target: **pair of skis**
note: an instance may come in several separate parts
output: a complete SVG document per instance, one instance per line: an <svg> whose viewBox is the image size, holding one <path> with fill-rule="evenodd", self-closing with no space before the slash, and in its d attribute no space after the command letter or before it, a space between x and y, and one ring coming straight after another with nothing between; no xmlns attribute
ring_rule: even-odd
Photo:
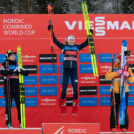
<svg viewBox="0 0 134 134"><path fill-rule="evenodd" d="M21 128L23 128L24 129L26 125L25 122L25 93L24 84L24 80L23 75L19 73L19 83L20 97L20 109L21 123ZM20 67L21 70L22 68L22 63L21 52L21 48L19 45L17 48L17 52L18 64Z"/></svg>
<svg viewBox="0 0 134 134"><path fill-rule="evenodd" d="M125 94L126 90L126 85L127 79L122 73L120 83L121 83L120 90L120 98L119 113L119 125L125 125L125 120L126 106L125 102L126 102ZM130 51L127 51L127 42L128 41L124 40L122 42L122 46L121 50L122 48L121 55L121 69L123 69L123 71L128 71L127 58L129 55L130 57ZM118 125L118 123L116 117L116 110L115 106L116 108L115 101L115 97L113 89L113 83L115 82L112 82L112 94L111 98L112 96L111 102L114 107L114 111L115 125L119 126ZM112 65L113 67L113 62Z"/></svg>
<svg viewBox="0 0 134 134"><path fill-rule="evenodd" d="M120 103L119 118L119 123L120 125L124 125L125 123L125 118L126 106L125 102L126 98L125 99L126 85L127 79L122 73L121 77L121 81L120 92ZM124 40L122 42L122 46L121 61L121 67L123 70L124 71L128 71L127 58L129 55L130 57L130 51L127 51L127 42L128 41Z"/></svg>
<svg viewBox="0 0 134 134"><path fill-rule="evenodd" d="M96 60L95 50L93 36L91 32L90 33L91 25L90 27L90 22L88 14L88 10L86 2L83 2L82 0L82 7L84 19L87 33L88 38L89 48L91 56L92 67L93 69L93 73L95 77L97 76L98 78L98 70Z"/></svg>

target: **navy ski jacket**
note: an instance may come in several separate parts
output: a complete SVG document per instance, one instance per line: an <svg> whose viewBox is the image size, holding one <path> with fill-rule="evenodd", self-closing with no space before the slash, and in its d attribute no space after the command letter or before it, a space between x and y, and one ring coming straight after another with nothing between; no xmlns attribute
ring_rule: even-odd
<svg viewBox="0 0 134 134"><path fill-rule="evenodd" d="M77 59L78 51L82 50L84 47L88 46L88 39L85 39L87 40L83 43L79 45L75 44L74 46L65 45L57 40L57 39L54 34L54 31L53 33L53 41L56 45L58 47L61 49L64 55L63 69L64 68L72 68L76 69L77 67Z"/></svg>

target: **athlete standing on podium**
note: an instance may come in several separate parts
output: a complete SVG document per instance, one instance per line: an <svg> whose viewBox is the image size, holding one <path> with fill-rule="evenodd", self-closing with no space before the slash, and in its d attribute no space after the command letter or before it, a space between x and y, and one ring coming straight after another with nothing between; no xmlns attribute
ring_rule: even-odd
<svg viewBox="0 0 134 134"><path fill-rule="evenodd" d="M4 76L4 93L6 104L5 116L6 120L6 126L7 124L8 128L12 128L11 110L12 104L12 99L13 97L17 108L18 114L18 118L20 126L21 129L21 125L20 110L20 99L19 82L19 76L18 78L19 73L20 73L27 76L28 75L28 71L24 70L25 69L20 69L20 67L21 66L17 65L17 60L16 62L15 56L16 52L14 53L13 51L9 50L6 54L6 60L2 65L0 70L0 74Z"/></svg>
<svg viewBox="0 0 134 134"><path fill-rule="evenodd" d="M121 69L121 56L119 53L115 58L115 63L113 69L111 67L109 70L106 74L105 77L107 80L112 80L113 78L113 89L111 85L111 90L109 91L113 92L111 91L113 90L114 94L115 107L111 102L111 106L110 123L110 128L112 132L116 132L117 131L116 124L118 127L118 120L120 104L120 85L121 85L120 83L121 75L125 76L130 83L133 83L133 79L134 81L132 70L129 68L128 67L128 71L123 71L123 69ZM126 83L126 89L125 93L126 97L125 101L126 105L125 118L125 125L120 125L121 130L124 132L126 132L129 126L129 120L127 112L128 104L129 89L129 85L130 84ZM112 96L112 93L111 92L111 96Z"/></svg>
<svg viewBox="0 0 134 134"><path fill-rule="evenodd" d="M78 108L79 104L78 97L78 81L77 64L77 58L78 52L84 48L84 47L88 46L88 39L83 43L79 45L75 44L75 37L72 35L68 36L66 40L66 43L64 44L58 41L54 34L53 29L53 25L49 23L48 30L52 30L53 41L56 45L58 47L61 49L64 55L63 69L62 84L61 101L61 114L66 114L66 93L68 85L69 77L69 76L71 77L71 81L73 89L73 108L72 113L76 115L78 114ZM93 30L91 28L90 32L93 34Z"/></svg>

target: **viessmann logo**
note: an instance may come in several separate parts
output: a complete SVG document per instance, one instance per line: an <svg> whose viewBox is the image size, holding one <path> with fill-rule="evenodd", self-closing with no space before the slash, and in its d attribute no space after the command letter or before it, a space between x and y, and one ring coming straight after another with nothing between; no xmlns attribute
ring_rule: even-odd
<svg viewBox="0 0 134 134"><path fill-rule="evenodd" d="M42 102L56 102L56 99L49 99L45 98L47 99L41 99Z"/></svg>
<svg viewBox="0 0 134 134"><path fill-rule="evenodd" d="M94 77L83 76L82 78L81 76L80 82L81 84L85 84L96 83L96 78Z"/></svg>
<svg viewBox="0 0 134 134"><path fill-rule="evenodd" d="M32 63L36 61L36 56L32 55L34 56L30 55L23 55L22 58L23 63L24 62L28 62Z"/></svg>
<svg viewBox="0 0 134 134"><path fill-rule="evenodd" d="M87 134L87 129L85 128L83 129L79 128L75 128L71 129L73 128L68 128L66 133L64 129L66 127L63 126L59 128L54 134L64 134L68 133L69 134L74 134L72 133L77 134Z"/></svg>
<svg viewBox="0 0 134 134"><path fill-rule="evenodd" d="M83 79L86 80L95 80L96 78L95 77L91 77L85 76L86 77L81 77L82 81Z"/></svg>
<svg viewBox="0 0 134 134"><path fill-rule="evenodd" d="M119 30L121 31L125 29L130 30L134 30L134 21L106 21L106 17L104 16L100 17L95 17L93 21L90 21L91 26L95 31L95 36L105 36L106 34L106 30L116 30L120 31ZM81 21L75 21L71 22L67 21L64 21L66 25L69 30L73 30L74 28L78 26L78 30L81 30L85 28L84 24L83 23L85 22ZM92 26L94 25L95 27Z"/></svg>
<svg viewBox="0 0 134 134"><path fill-rule="evenodd" d="M99 68L104 69L110 69L111 66L102 66Z"/></svg>
<svg viewBox="0 0 134 134"><path fill-rule="evenodd" d="M130 57L128 59L129 62L133 62L134 60L134 55L130 55Z"/></svg>
<svg viewBox="0 0 134 134"><path fill-rule="evenodd" d="M27 58L25 59L32 58L36 58L36 56L33 56L25 55L23 56L21 57L23 58Z"/></svg>

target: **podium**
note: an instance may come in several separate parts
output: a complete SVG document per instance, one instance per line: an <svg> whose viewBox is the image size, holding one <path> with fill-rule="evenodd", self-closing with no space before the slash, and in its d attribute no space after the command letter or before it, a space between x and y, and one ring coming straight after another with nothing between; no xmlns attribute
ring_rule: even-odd
<svg viewBox="0 0 134 134"><path fill-rule="evenodd" d="M0 128L0 134L42 134L42 128L25 128L27 129L13 128L10 129L6 128Z"/></svg>
<svg viewBox="0 0 134 134"><path fill-rule="evenodd" d="M0 128L0 134L100 134L100 124L98 123L42 123L42 128L25 128L27 129L13 128L10 129L6 128Z"/></svg>
<svg viewBox="0 0 134 134"><path fill-rule="evenodd" d="M99 134L100 132L100 124L98 123L90 124L92 123L43 123L42 127L43 129L43 134Z"/></svg>

